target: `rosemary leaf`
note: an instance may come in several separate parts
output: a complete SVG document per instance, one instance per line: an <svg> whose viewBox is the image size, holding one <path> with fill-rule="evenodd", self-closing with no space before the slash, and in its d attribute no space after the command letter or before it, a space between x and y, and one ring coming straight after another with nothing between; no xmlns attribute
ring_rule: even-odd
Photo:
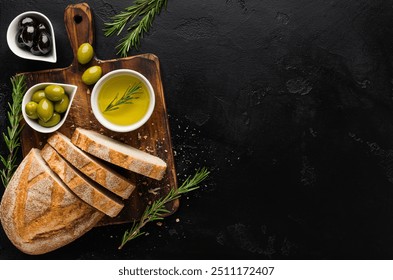
<svg viewBox="0 0 393 280"><path fill-rule="evenodd" d="M22 129L20 122L22 118L21 109L21 105L22 101L26 88L25 76L21 75L11 77L12 89L12 104L8 103L9 110L7 114L9 125L7 128L7 134L3 132L3 137L8 151L8 155L4 156L0 155L0 160L3 166L0 172L0 175L3 186L6 187L8 184L16 168L16 164L18 149L20 145L20 141L19 136Z"/></svg>
<svg viewBox="0 0 393 280"><path fill-rule="evenodd" d="M4 157L3 158L0 154L0 160L4 166L5 164L6 166L7 162ZM2 169L2 171L3 171L3 170Z"/></svg>
<svg viewBox="0 0 393 280"><path fill-rule="evenodd" d="M181 197L181 195L190 192L199 188L199 184L208 177L210 172L205 168L196 171L196 174L192 177L188 177L178 189L171 189L169 193L164 197L154 201L151 205L147 206L140 219L138 222L134 222L131 228L124 233L119 249L122 249L126 243L144 234L141 230L147 223L158 220L162 220L165 214L171 213L165 207L166 204Z"/></svg>
<svg viewBox="0 0 393 280"><path fill-rule="evenodd" d="M133 5L126 8L116 15L110 18L111 22L104 23L104 36L120 35L127 25L131 25L125 30L128 34L119 41L121 42L117 45L118 53L121 57L126 57L132 48L138 49L140 45L140 39L149 31L153 24L155 17L160 14L162 8L167 6L167 0L135 0Z"/></svg>

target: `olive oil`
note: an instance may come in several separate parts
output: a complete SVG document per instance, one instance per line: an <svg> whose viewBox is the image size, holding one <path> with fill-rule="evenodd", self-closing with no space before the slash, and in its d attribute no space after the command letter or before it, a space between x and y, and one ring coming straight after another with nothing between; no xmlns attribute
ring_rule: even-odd
<svg viewBox="0 0 393 280"><path fill-rule="evenodd" d="M126 126L131 125L139 121L146 113L148 109L150 100L146 87L138 78L124 75L126 76L121 76L115 77L107 81L102 87L98 95L98 107L104 117L105 118L112 123L117 125ZM132 104L122 104L118 106L118 109L109 111L104 111L114 99L117 100L121 98L129 88L129 87L140 83L141 87L134 95L136 97L131 100Z"/></svg>

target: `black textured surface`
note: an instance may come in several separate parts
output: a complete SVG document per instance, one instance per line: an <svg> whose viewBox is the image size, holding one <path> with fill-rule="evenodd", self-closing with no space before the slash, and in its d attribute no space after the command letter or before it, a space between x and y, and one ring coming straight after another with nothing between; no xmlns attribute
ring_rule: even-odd
<svg viewBox="0 0 393 280"><path fill-rule="evenodd" d="M52 253L34 258L44 259L260 259L393 259L393 110L392 92L393 34L393 1L384 0L297 0L206 0L192 1L168 0L168 8L157 18L151 31L142 41L142 48L133 54L150 52L159 56L174 146L177 170L181 181L198 167L207 166L213 172L203 188L183 198L178 212L163 221L161 226L153 224L146 227L149 235L133 242L120 251L116 248L127 225L96 228L75 242ZM0 1L1 66L0 99L0 118L1 132L5 129L5 113L10 96L9 78L17 72L69 66L72 56L63 21L63 9L72 1ZM56 33L58 63L53 64L24 61L14 56L8 48L5 39L7 25L18 14L28 10L37 10L46 14L52 20ZM133 1L87 1L93 10L96 29L96 53L101 60L115 58L116 38L105 38L102 32L103 22ZM0 259L26 259L33 258L18 252L0 229ZM1 153L5 154L4 143L1 138Z"/></svg>

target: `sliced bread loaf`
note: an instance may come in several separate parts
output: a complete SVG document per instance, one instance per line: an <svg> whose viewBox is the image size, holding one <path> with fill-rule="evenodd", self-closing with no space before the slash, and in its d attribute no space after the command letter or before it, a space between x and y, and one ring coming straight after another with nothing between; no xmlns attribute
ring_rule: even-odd
<svg viewBox="0 0 393 280"><path fill-rule="evenodd" d="M34 255L43 254L52 251L69 243L81 236L92 228L104 215L74 195L68 188L46 164L42 158L38 149L32 149L18 167L4 192L0 207L0 219L4 230L11 242L24 253Z"/></svg>
<svg viewBox="0 0 393 280"><path fill-rule="evenodd" d="M125 178L110 168L106 165L104 165L98 160L89 155L71 143L71 139L56 131L47 141L62 157L84 174L104 187L122 198L127 199L135 188L135 184Z"/></svg>
<svg viewBox="0 0 393 280"><path fill-rule="evenodd" d="M163 160L155 156L132 147L123 143L101 134L94 131L78 128L77 128L73 134L71 141L75 145L87 152L97 157L116 165L137 173L160 181L163 178L167 165Z"/></svg>
<svg viewBox="0 0 393 280"><path fill-rule="evenodd" d="M111 217L117 216L124 206L121 200L112 193L102 188L98 184L84 176L77 170L62 158L51 146L46 144L40 153L49 166L61 179L70 189L73 192L81 199L93 207Z"/></svg>

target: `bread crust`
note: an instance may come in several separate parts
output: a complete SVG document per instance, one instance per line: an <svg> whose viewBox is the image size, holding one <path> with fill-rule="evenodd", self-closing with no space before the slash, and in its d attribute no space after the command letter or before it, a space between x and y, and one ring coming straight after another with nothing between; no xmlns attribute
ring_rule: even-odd
<svg viewBox="0 0 393 280"><path fill-rule="evenodd" d="M165 173L167 167L166 163L157 157L124 144L111 138L93 131L77 128L73 134L71 140L72 143L83 150L97 157L116 165L139 174L158 180L162 179ZM132 156L136 153L144 155L144 158Z"/></svg>
<svg viewBox="0 0 393 280"><path fill-rule="evenodd" d="M72 192L85 202L91 206L111 217L116 217L123 208L124 206L120 199L110 192L104 192L96 183L84 176L68 163L47 143L42 150L41 155L50 167L69 188Z"/></svg>
<svg viewBox="0 0 393 280"><path fill-rule="evenodd" d="M81 236L95 226L99 220L103 219L104 214L98 211L74 195L49 168L41 157L40 151L36 149L32 149L18 167L10 181L3 195L0 207L0 217L1 223L6 234L10 240L18 249L27 254L35 255L47 253L68 244Z"/></svg>
<svg viewBox="0 0 393 280"><path fill-rule="evenodd" d="M59 132L55 132L47 141L62 157L88 177L115 194L125 199L128 199L135 188L135 184L113 170L107 165L105 166L95 159L71 143L71 140Z"/></svg>

